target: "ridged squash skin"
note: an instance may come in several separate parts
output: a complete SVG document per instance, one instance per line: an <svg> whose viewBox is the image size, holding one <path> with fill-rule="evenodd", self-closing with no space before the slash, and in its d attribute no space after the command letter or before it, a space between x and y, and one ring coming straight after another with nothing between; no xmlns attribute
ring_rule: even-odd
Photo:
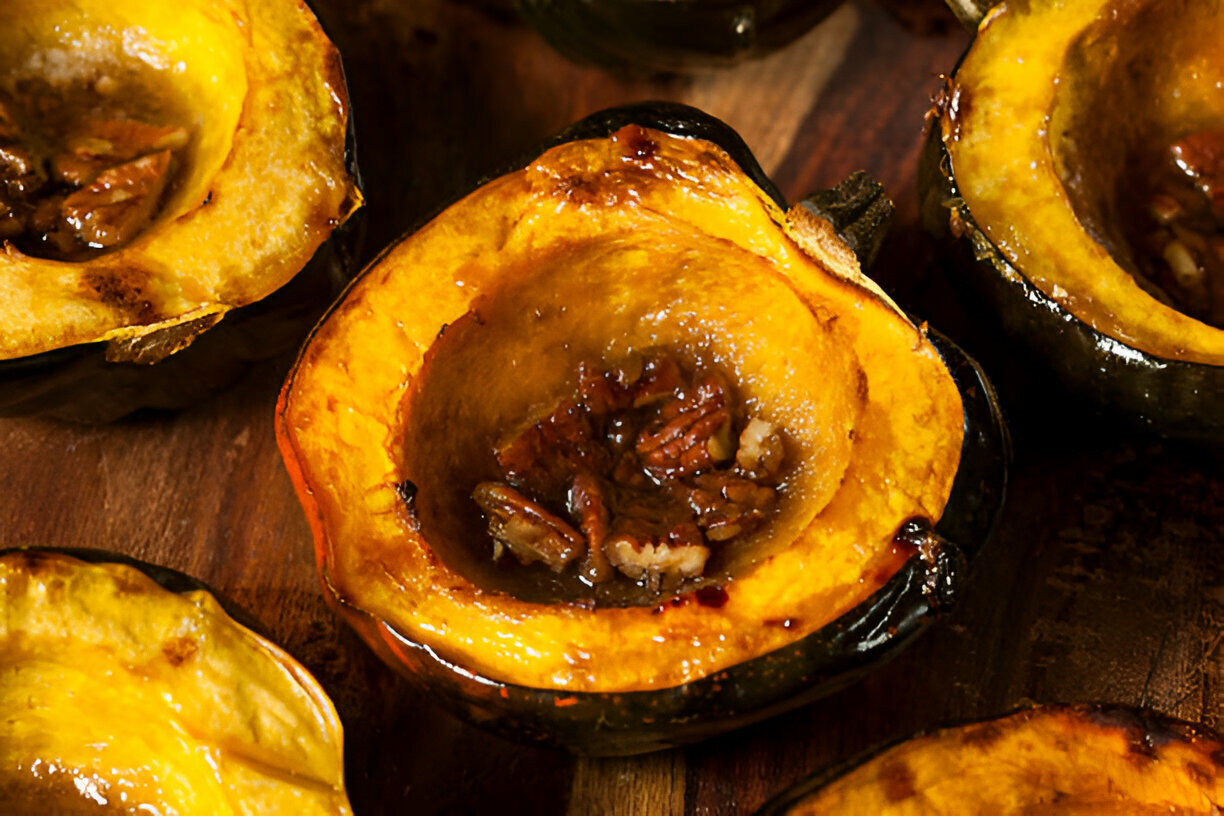
<svg viewBox="0 0 1224 816"><path fill-rule="evenodd" d="M975 365L947 341L911 323L859 269L855 254L819 210L819 196L787 211L743 144L725 125L689 107L655 104L593 114L508 173L484 184L391 248L366 269L309 339L282 392L277 415L278 442L314 533L320 575L329 598L383 658L476 722L588 753L628 754L691 741L768 715L844 685L921 629L962 581L966 557L979 548L1002 499L1007 444L991 388ZM699 351L718 363L766 418L786 428L793 456L776 517L728 556L726 570L648 605L593 604L513 587L491 561L478 512L468 498L505 426L568 392L576 362L587 357L615 361L634 349L657 345ZM901 528L918 517L944 534L906 538Z"/></svg>

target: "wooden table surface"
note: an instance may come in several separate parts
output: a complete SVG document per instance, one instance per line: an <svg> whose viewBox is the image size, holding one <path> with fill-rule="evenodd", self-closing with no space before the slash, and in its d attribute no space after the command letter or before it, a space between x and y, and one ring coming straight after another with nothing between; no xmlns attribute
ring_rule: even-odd
<svg viewBox="0 0 1224 816"><path fill-rule="evenodd" d="M917 225L915 180L923 117L942 71L950 70L969 38L936 3L896 2L911 18L902 21L877 0L852 2L780 54L730 71L682 79L624 78L566 62L495 0L318 0L320 14L345 55L368 197L366 256L482 177L574 119L602 107L647 98L675 99L703 106L738 129L785 194L793 199L865 167L896 199L898 216L873 274L906 305L978 354L1002 391L1017 447L1008 504L956 613L879 672L831 697L782 717L691 747L630 759L591 760L514 744L451 718L381 665L323 603L315 576L309 531L274 444L272 407L289 360L261 365L233 389L182 414L141 415L108 427L81 427L28 418L0 421L0 545L67 545L109 548L197 575L246 607L271 635L316 674L335 701L346 727L348 785L356 813L746 814L801 777L871 746L952 721L1002 714L1028 702L1106 701L1141 705L1215 726L1224 703L1224 575L1224 480L1216 454L1134 435L1058 390L943 273L934 246Z"/></svg>

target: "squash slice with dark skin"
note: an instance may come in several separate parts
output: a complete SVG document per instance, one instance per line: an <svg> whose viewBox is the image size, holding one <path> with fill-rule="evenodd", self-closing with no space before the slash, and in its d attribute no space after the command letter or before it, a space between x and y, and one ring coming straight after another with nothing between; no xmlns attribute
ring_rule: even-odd
<svg viewBox="0 0 1224 816"><path fill-rule="evenodd" d="M525 166L487 183L388 250L365 271L309 339L280 397L277 428L281 450L313 528L320 572L329 597L386 660L480 723L592 753L632 753L701 738L843 685L917 631L960 579L965 555L977 549L1001 500L1004 444L989 385L950 344L939 349L860 272L856 256L813 201L785 213L740 140L717 120L682 106L652 105L604 112L581 122ZM496 559L473 489L497 475L494 453L508 432L573 393L575 371L587 359L614 368L643 350L661 348L709 363L727 376L750 411L785 430L787 460L776 510L763 526L717 550L702 575L658 588L621 580L591 586L570 569ZM954 546L931 533L951 507Z"/></svg>
<svg viewBox="0 0 1224 816"><path fill-rule="evenodd" d="M235 621L204 586L180 573L95 551L10 550L0 555L0 708L0 811L6 814L169 813L324 815L350 814L344 783L341 725L330 700L306 670L279 648Z"/></svg>
<svg viewBox="0 0 1224 816"><path fill-rule="evenodd" d="M1210 730L1147 712L1118 707L1039 707L996 720L977 723L920 736L883 751L849 770L839 769L803 781L761 810L760 816L815 816L819 814L877 814L884 816L942 816L946 814L986 814L1008 816L1023 814L1183 814L1187 816L1211 816L1224 807L1224 746Z"/></svg>
<svg viewBox="0 0 1224 816"><path fill-rule="evenodd" d="M1214 440L1224 438L1224 133L1224 104L1218 89L1224 80L1224 16L1215 3L1095 0L1067 3L1036 0L1030 3L952 3L966 20L982 15L975 38L937 102L929 147L924 157L924 219L934 233L955 238L962 255L972 259L971 281L998 313L1005 328L1032 346L1069 386L1165 435Z"/></svg>
<svg viewBox="0 0 1224 816"><path fill-rule="evenodd" d="M197 400L201 381L220 381L243 363L291 350L347 278L347 245L333 246L328 237L360 206L344 77L337 52L301 0L167 4L145 0L58 2L14 1L0 8L0 324L0 413L48 413L80 419L108 419L141 406L175 407L175 386L188 392L178 403ZM152 370L215 331L207 349L165 372ZM293 282L297 285L281 300L263 303Z"/></svg>

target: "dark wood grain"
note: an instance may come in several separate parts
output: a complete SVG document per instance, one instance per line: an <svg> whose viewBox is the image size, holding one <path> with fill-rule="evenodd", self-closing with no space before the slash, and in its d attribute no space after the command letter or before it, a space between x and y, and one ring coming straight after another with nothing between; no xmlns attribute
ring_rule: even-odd
<svg viewBox="0 0 1224 816"><path fill-rule="evenodd" d="M229 392L178 415L146 415L96 429L30 419L0 420L0 545L71 545L109 548L196 574L248 609L265 630L316 673L335 701L346 726L348 783L357 813L747 814L804 774L921 729L1006 712L1027 702L1106 701L1142 705L1215 726L1222 711L1224 592L1224 482L1217 454L1141 438L1066 396L994 330L994 322L957 288L917 223L915 184L923 117L940 72L951 68L968 37L936 3L852 3L782 53L734 71L682 79L621 78L563 61L498 1L457 3L440 0L318 0L319 13L346 56L369 202L364 257L569 121L602 107L648 97L699 103L739 129L783 191L792 199L865 167L894 195L899 214L874 273L900 300L979 354L1002 389L1018 450L1008 506L958 611L884 669L833 697L769 722L697 746L635 759L589 760L517 745L453 720L383 667L327 609L318 589L308 531L273 441L272 409L288 360L265 363Z"/></svg>

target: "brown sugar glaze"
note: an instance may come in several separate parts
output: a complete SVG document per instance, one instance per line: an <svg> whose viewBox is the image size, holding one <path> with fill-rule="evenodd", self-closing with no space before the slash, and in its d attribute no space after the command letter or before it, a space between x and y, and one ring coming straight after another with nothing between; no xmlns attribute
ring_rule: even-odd
<svg viewBox="0 0 1224 816"><path fill-rule="evenodd" d="M1124 197L1124 216L1131 226L1140 283L1157 297L1187 315L1224 329L1224 129L1192 132L1180 139L1141 172L1138 195Z"/></svg>
<svg viewBox="0 0 1224 816"><path fill-rule="evenodd" d="M580 364L574 396L561 400L550 413L527 423L498 448L495 455L503 478L479 482L472 494L488 521L493 557L526 567L538 563L557 573L572 570L592 588L613 581L637 583L643 603L705 575L712 551L759 528L775 511L785 451L782 433L764 420L743 416L730 383L719 369L699 363L687 364L663 349L650 349L610 369L591 363Z"/></svg>
<svg viewBox="0 0 1224 816"><path fill-rule="evenodd" d="M80 261L129 244L157 217L182 171L192 132L190 118L159 81L155 71L133 68L53 84L42 78L28 78L0 83L0 237L27 255L63 261Z"/></svg>

